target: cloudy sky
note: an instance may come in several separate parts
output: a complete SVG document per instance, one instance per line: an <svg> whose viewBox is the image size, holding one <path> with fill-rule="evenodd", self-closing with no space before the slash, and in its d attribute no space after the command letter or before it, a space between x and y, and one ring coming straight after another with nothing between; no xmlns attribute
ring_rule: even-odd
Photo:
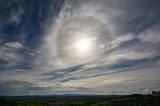
<svg viewBox="0 0 160 106"><path fill-rule="evenodd" d="M148 93L154 90L160 90L160 6L160 0L42 0L0 0L0 95L30 95L61 94L117 94Z"/></svg>

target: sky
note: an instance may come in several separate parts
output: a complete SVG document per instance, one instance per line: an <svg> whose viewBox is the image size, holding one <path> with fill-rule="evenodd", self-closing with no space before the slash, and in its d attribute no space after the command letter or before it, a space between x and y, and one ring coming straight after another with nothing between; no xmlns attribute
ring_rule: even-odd
<svg viewBox="0 0 160 106"><path fill-rule="evenodd" d="M129 94L138 93L145 94L149 93L153 90L157 91L160 90L160 19L160 0L0 0L0 95L49 95L60 94L109 95Z"/></svg>

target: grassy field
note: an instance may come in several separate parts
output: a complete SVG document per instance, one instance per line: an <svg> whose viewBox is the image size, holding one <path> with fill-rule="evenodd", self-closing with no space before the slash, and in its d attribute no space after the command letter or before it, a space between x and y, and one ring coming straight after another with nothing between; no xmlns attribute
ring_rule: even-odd
<svg viewBox="0 0 160 106"><path fill-rule="evenodd" d="M157 94L143 95L138 94L121 96L100 96L96 95L92 96L72 95L46 96L1 96L0 99L0 106L160 106L160 95L158 92Z"/></svg>

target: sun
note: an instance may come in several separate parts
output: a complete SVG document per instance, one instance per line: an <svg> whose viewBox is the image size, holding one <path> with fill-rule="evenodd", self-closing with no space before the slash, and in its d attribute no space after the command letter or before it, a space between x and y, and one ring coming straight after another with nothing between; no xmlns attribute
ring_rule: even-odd
<svg viewBox="0 0 160 106"><path fill-rule="evenodd" d="M91 40L89 38L85 38L80 40L76 43L76 47L78 51L83 53L87 52L91 50Z"/></svg>

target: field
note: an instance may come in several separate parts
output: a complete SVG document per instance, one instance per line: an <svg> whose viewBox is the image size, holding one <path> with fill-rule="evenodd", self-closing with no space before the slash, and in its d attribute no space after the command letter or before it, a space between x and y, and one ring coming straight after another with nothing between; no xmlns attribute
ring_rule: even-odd
<svg viewBox="0 0 160 106"><path fill-rule="evenodd" d="M160 94L153 94L145 95L135 94L133 95L118 95L120 96L112 95L108 96L104 95L63 95L45 96L1 96L0 99L0 106L160 106Z"/></svg>

